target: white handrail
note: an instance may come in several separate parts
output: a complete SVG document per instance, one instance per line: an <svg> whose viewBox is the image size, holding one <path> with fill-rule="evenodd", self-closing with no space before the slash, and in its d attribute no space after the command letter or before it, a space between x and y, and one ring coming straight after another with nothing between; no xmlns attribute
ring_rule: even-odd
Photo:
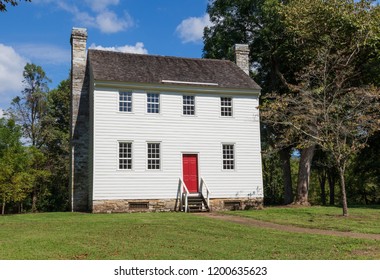
<svg viewBox="0 0 380 280"><path fill-rule="evenodd" d="M183 204L183 193L185 198L184 205L185 203L184 211L187 212L188 212L188 196L190 192L189 191L186 185L182 179L183 178L179 178L179 183L180 201L180 206L182 210ZM183 191L184 189L185 193Z"/></svg>
<svg viewBox="0 0 380 280"><path fill-rule="evenodd" d="M210 207L210 196L211 192L208 187L206 183L202 177L201 176L200 191L203 196L203 186L205 187L206 191L206 196L203 197L206 199L207 203L207 207Z"/></svg>

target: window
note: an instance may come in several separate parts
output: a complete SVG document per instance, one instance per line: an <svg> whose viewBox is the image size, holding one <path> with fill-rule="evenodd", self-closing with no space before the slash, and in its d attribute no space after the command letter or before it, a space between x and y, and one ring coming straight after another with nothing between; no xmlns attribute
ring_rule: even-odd
<svg viewBox="0 0 380 280"><path fill-rule="evenodd" d="M234 149L234 144L224 144L222 145L223 155L223 170L234 170L235 168Z"/></svg>
<svg viewBox="0 0 380 280"><path fill-rule="evenodd" d="M132 93L130 92L119 92L119 111L122 112L132 112Z"/></svg>
<svg viewBox="0 0 380 280"><path fill-rule="evenodd" d="M221 97L221 116L232 116L232 98L230 97Z"/></svg>
<svg viewBox="0 0 380 280"><path fill-rule="evenodd" d="M147 113L159 113L160 109L160 99L159 94L152 93L148 93L147 96Z"/></svg>
<svg viewBox="0 0 380 280"><path fill-rule="evenodd" d="M148 143L147 146L148 150L147 154L147 158L148 162L147 161L147 166L149 170L159 170L160 168L160 143Z"/></svg>
<svg viewBox="0 0 380 280"><path fill-rule="evenodd" d="M195 97L193 96L183 96L183 115L195 115Z"/></svg>
<svg viewBox="0 0 380 280"><path fill-rule="evenodd" d="M132 143L128 142L119 142L119 169L127 169L131 170L132 168Z"/></svg>

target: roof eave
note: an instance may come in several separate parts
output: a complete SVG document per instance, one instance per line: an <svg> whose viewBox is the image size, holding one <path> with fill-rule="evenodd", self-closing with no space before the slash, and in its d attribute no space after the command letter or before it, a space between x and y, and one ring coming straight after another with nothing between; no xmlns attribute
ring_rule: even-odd
<svg viewBox="0 0 380 280"><path fill-rule="evenodd" d="M130 90L146 91L159 92L170 92L187 93L220 94L230 94L253 95L260 96L261 89L251 88L227 88L218 86L208 85L204 86L198 85L178 84L160 83L147 83L125 82L110 81L98 80L94 80L94 89L107 89Z"/></svg>

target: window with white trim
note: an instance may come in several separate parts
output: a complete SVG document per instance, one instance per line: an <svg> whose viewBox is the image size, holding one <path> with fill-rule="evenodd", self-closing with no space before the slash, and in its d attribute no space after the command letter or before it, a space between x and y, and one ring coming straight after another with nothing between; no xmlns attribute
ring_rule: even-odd
<svg viewBox="0 0 380 280"><path fill-rule="evenodd" d="M130 92L119 92L119 111L122 112L132 112L132 93Z"/></svg>
<svg viewBox="0 0 380 280"><path fill-rule="evenodd" d="M183 96L183 115L195 115L195 96Z"/></svg>
<svg viewBox="0 0 380 280"><path fill-rule="evenodd" d="M234 148L234 144L224 144L222 145L223 161L223 170L234 170L235 168L235 161Z"/></svg>
<svg viewBox="0 0 380 280"><path fill-rule="evenodd" d="M160 168L160 143L147 143L147 168L150 170L159 170Z"/></svg>
<svg viewBox="0 0 380 280"><path fill-rule="evenodd" d="M232 98L230 97L221 97L221 116L232 116L233 112L232 103Z"/></svg>
<svg viewBox="0 0 380 280"><path fill-rule="evenodd" d="M130 142L119 142L119 169L123 169L131 170L132 168L132 143Z"/></svg>
<svg viewBox="0 0 380 280"><path fill-rule="evenodd" d="M155 93L148 93L147 96L147 113L157 113L157 115L160 111L160 98L159 94Z"/></svg>

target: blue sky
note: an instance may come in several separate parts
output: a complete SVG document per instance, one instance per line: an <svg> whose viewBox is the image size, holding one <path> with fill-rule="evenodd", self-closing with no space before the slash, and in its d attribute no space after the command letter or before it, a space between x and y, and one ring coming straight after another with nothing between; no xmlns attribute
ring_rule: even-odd
<svg viewBox="0 0 380 280"><path fill-rule="evenodd" d="M22 81L22 72L27 61L41 66L52 81L49 88L54 88L62 80L68 78L70 67L70 36L72 27L85 27L88 31L88 37L87 46L95 48L109 48L120 51L189 57L201 57L203 45L202 40L203 28L210 23L206 12L207 0L87 0L80 1L65 0L32 0L32 3L20 2L19 6L15 7L9 6L7 12L0 13L0 115L8 108L13 97L20 95L23 88Z"/></svg>

